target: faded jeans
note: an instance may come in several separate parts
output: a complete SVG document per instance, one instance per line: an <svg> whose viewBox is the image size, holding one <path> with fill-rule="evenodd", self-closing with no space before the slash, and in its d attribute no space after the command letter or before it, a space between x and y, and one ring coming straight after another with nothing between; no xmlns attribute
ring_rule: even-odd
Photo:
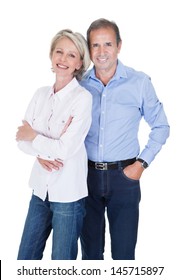
<svg viewBox="0 0 180 280"><path fill-rule="evenodd" d="M81 199L75 202L66 203L54 202L49 202L47 198L45 201L34 195L32 195L22 237L19 249L18 256L17 260L39 260L43 258L43 252L45 248L46 242L50 234L51 230L53 231L52 238L52 253L51 260L74 260L77 258L78 246L78 239L81 231L83 220L85 214L84 203L84 199Z"/></svg>

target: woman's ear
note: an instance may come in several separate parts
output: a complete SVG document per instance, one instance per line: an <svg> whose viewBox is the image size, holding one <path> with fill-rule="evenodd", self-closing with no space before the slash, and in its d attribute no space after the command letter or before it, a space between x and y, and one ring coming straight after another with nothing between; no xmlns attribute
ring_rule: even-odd
<svg viewBox="0 0 180 280"><path fill-rule="evenodd" d="M76 70L79 70L82 66L83 62L82 61L77 65Z"/></svg>

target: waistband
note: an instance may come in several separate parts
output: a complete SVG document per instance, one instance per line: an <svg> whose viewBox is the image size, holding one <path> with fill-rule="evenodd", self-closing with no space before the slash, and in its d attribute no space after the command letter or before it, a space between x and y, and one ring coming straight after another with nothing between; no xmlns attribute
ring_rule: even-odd
<svg viewBox="0 0 180 280"><path fill-rule="evenodd" d="M136 158L132 158L132 159L123 160L119 161L109 162L94 162L90 160L88 160L88 166L95 169L100 170L105 170L118 169L120 167L124 167L134 163L136 160Z"/></svg>

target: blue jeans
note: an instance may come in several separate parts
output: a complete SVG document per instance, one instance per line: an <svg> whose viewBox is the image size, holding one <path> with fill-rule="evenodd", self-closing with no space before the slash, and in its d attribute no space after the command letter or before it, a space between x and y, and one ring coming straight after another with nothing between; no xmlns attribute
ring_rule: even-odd
<svg viewBox="0 0 180 280"><path fill-rule="evenodd" d="M117 260L135 260L135 248L137 239L137 235L139 214L140 188L139 180L134 180L127 178L123 171L122 166L115 170L97 170L89 167L88 176L88 181L89 195L86 199L85 203L86 209L86 215L83 224L83 228L81 236L82 258L84 260L104 260L105 232L105 212L107 209L107 216L109 224L109 229L111 240L111 249L112 259Z"/></svg>
<svg viewBox="0 0 180 280"><path fill-rule="evenodd" d="M45 201L34 195L32 195L21 241L18 254L18 260L39 260L43 258L43 252L48 238L51 231L53 229L52 240L52 253L51 260L74 260L77 258L78 244L78 238L79 238L85 212L84 205L84 199L80 199L79 201L69 203L49 202L47 198Z"/></svg>

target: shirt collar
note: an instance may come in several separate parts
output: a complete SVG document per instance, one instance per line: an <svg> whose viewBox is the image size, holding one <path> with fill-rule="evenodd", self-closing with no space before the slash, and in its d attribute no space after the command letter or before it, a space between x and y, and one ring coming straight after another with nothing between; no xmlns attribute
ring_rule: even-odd
<svg viewBox="0 0 180 280"><path fill-rule="evenodd" d="M55 96L56 96L60 99L62 99L65 95L66 97L68 93L69 94L74 90L72 89L76 88L79 84L76 78L74 77L66 86L58 91L59 92L54 93L54 85L51 87L49 93L50 97Z"/></svg>
<svg viewBox="0 0 180 280"><path fill-rule="evenodd" d="M126 68L120 60L118 58L117 62L117 66L116 71L112 79L113 80L117 80L121 78L127 78L127 75ZM90 70L89 70L88 74L88 78L97 79L96 75L95 74L95 67L93 66L94 67Z"/></svg>

